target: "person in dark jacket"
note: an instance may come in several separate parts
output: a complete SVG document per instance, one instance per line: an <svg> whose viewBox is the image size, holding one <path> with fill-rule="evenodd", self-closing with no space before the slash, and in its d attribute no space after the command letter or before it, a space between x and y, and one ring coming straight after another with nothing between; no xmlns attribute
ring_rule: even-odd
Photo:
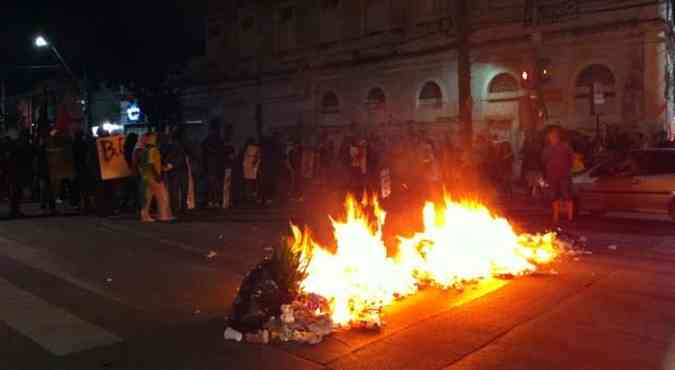
<svg viewBox="0 0 675 370"><path fill-rule="evenodd" d="M41 209L45 212L52 214L56 214L56 201L51 179L47 151L47 136L39 136L37 165L40 187L40 199Z"/></svg>
<svg viewBox="0 0 675 370"><path fill-rule="evenodd" d="M222 186L225 169L225 147L224 142L220 134L220 130L218 126L212 126L207 137L202 143L202 161L203 169L207 182L207 203L208 207L216 207L221 201Z"/></svg>
<svg viewBox="0 0 675 370"><path fill-rule="evenodd" d="M548 133L548 146L545 147L542 156L542 162L544 165L544 171L553 196L553 219L554 223L559 223L559 215L561 208L565 208L567 212L568 221L573 221L574 210L574 206L572 198L572 183L571 176L574 160L574 153L568 143L562 140L561 135L561 129L557 127L552 127Z"/></svg>
<svg viewBox="0 0 675 370"><path fill-rule="evenodd" d="M10 190L10 218L14 218L23 216L21 209L21 202L24 188L30 184L32 179L32 163L34 155L33 149L30 143L30 136L27 130L23 130L20 134L17 140L13 142L10 146L8 166L8 170Z"/></svg>
<svg viewBox="0 0 675 370"><path fill-rule="evenodd" d="M123 180L122 185L122 192L120 202L120 208L123 209L136 211L140 209L139 192L139 177L134 165L133 158L134 150L138 142L138 135L135 133L129 133L126 137L124 142L123 151L124 158L127 165L131 171L131 175Z"/></svg>
<svg viewBox="0 0 675 370"><path fill-rule="evenodd" d="M175 129L171 134L168 141L160 151L164 153L162 158L164 167L171 207L174 212L183 213L187 212L188 182L189 184L188 174L187 155L183 141L183 131L179 129Z"/></svg>
<svg viewBox="0 0 675 370"><path fill-rule="evenodd" d="M275 135L270 137L265 137L262 144L261 179L261 184L259 198L260 203L264 205L268 205L273 201L277 199L277 191L283 158L282 149L277 136Z"/></svg>

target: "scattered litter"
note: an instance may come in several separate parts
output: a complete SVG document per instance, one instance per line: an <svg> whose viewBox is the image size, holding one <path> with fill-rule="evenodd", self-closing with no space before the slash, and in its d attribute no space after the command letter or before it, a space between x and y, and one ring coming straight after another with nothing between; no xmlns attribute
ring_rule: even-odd
<svg viewBox="0 0 675 370"><path fill-rule="evenodd" d="M617 246L615 245L609 245L608 248L610 250L617 250Z"/></svg>
<svg viewBox="0 0 675 370"><path fill-rule="evenodd" d="M228 326L225 330L224 335L224 339L227 340L232 340L240 343L243 338L243 334L240 332Z"/></svg>
<svg viewBox="0 0 675 370"><path fill-rule="evenodd" d="M210 259L215 257L217 256L217 252L216 252L212 250L210 250L206 256L206 258Z"/></svg>
<svg viewBox="0 0 675 370"><path fill-rule="evenodd" d="M255 333L246 333L245 336L246 342L251 343L264 344L268 344L270 340L269 331L265 329L266 330L261 330Z"/></svg>

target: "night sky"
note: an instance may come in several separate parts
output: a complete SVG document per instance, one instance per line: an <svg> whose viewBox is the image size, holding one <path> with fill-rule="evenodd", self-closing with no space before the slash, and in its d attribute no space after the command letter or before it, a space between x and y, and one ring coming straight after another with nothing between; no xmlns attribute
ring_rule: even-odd
<svg viewBox="0 0 675 370"><path fill-rule="evenodd" d="M48 49L38 49L33 46L33 37L41 33L54 43L75 73L81 76L85 70L90 80L128 83L134 81L137 85L150 84L160 79L170 67L183 63L192 56L204 54L206 0L188 0L84 1L35 0L28 1L4 0L0 6L0 42L0 75L6 79L8 94L26 89L35 80L67 76L64 70L39 71L14 68L18 66L58 64L57 58Z"/></svg>

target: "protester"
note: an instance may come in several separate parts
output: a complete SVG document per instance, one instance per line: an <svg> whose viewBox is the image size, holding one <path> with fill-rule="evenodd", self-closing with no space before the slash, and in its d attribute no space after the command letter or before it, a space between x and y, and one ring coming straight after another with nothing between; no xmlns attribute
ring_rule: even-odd
<svg viewBox="0 0 675 370"><path fill-rule="evenodd" d="M186 213L188 208L187 203L189 181L188 176L187 154L183 142L183 131L179 129L175 129L171 134L165 146L163 160L165 171L166 184L167 184L171 207L172 211L183 214Z"/></svg>
<svg viewBox="0 0 675 370"><path fill-rule="evenodd" d="M513 161L514 157L511 145L508 141L503 141L497 145L496 149L498 166L496 169L498 187L502 194L507 197L512 197L513 193L512 187L513 173Z"/></svg>
<svg viewBox="0 0 675 370"><path fill-rule="evenodd" d="M552 205L553 209L553 219L554 223L558 223L561 208L565 208L567 212L567 217L569 221L573 221L574 207L572 199L572 190L571 173L574 161L574 152L567 143L562 141L561 136L560 128L552 127L548 134L548 146L544 148L542 156L542 161L544 165L546 179L552 191L553 199Z"/></svg>
<svg viewBox="0 0 675 370"><path fill-rule="evenodd" d="M144 134L139 139L136 145L133 150L131 158L132 169L133 175L137 177L138 181L136 190L139 203L139 210L144 208L145 200L145 187L144 187L140 170L140 165L143 158L144 151L148 136Z"/></svg>
<svg viewBox="0 0 675 370"><path fill-rule="evenodd" d="M94 139L86 135L84 131L80 131L75 134L73 145L73 159L75 171L75 185L80 213L86 214L92 211L94 207L94 192L98 170L97 163L91 155L98 157L96 150L96 144Z"/></svg>
<svg viewBox="0 0 675 370"><path fill-rule="evenodd" d="M538 196L540 192L540 188L539 181L542 175L541 150L542 150L540 142L538 140L538 136L535 130L526 131L524 144L521 150L521 156L523 161L522 165L521 180L527 187L529 196L534 197Z"/></svg>
<svg viewBox="0 0 675 370"><path fill-rule="evenodd" d="M37 139L39 140L38 147L38 155L37 166L40 189L40 206L44 213L55 214L56 212L56 204L55 195L53 191L52 182L50 176L50 169L47 152L47 136L41 136Z"/></svg>
<svg viewBox="0 0 675 370"><path fill-rule="evenodd" d="M323 138L320 145L319 150L320 182L325 185L332 184L331 178L334 174L333 173L333 167L334 163L335 151L333 141Z"/></svg>
<svg viewBox="0 0 675 370"><path fill-rule="evenodd" d="M217 207L221 202L222 185L224 176L225 168L224 159L225 161L225 148L224 143L220 134L220 126L213 124L210 128L207 137L202 143L202 159L203 171L205 175L207 183L207 207Z"/></svg>
<svg viewBox="0 0 675 370"><path fill-rule="evenodd" d="M153 200L156 200L159 215L158 220L167 222L174 220L169 203L168 194L164 183L162 180L162 167L161 156L157 144L157 135L154 133L147 133L145 140L144 151L139 163L139 172L142 178L142 184L144 191L144 203L141 212L141 222L155 222L155 219L150 216L150 208Z"/></svg>
<svg viewBox="0 0 675 370"><path fill-rule="evenodd" d="M134 151L138 143L138 135L132 132L127 135L126 136L123 148L124 153L123 153L125 161L132 173L128 177L123 180L121 201L120 202L120 209L135 210L140 209L139 190L138 192L139 184L138 173L136 172L133 158L134 156Z"/></svg>
<svg viewBox="0 0 675 370"><path fill-rule="evenodd" d="M280 145L277 134L269 137L265 137L263 140L261 149L262 151L260 169L261 167L261 171L259 202L264 205L270 205L277 197L277 191L282 163L283 158L281 145Z"/></svg>
<svg viewBox="0 0 675 370"><path fill-rule="evenodd" d="M381 185L380 182L381 157L382 145L378 138L374 135L370 135L366 143L366 150L367 154L366 163L365 183L367 191L371 194L379 194Z"/></svg>
<svg viewBox="0 0 675 370"><path fill-rule="evenodd" d="M244 188L244 199L248 201L256 200L259 189L258 188L259 173L261 160L261 152L260 147L253 138L249 138L244 148L244 153L242 161Z"/></svg>
<svg viewBox="0 0 675 370"><path fill-rule="evenodd" d="M26 186L30 185L32 177L32 164L34 153L30 141L30 133L26 130L22 130L18 137L10 147L9 165L8 169L10 189L10 218L15 218L23 216L21 209L21 203L23 196L23 191Z"/></svg>
<svg viewBox="0 0 675 370"><path fill-rule="evenodd" d="M415 168L419 170L416 177L418 180L415 182L418 184L417 195L421 201L431 198L437 190L440 190L440 168L438 164L438 157L433 143L424 133L420 133L417 137L417 143L416 147L419 155Z"/></svg>
<svg viewBox="0 0 675 370"><path fill-rule="evenodd" d="M11 193L9 178L9 161L11 153L12 145L13 143L9 136L0 137L0 200L10 199Z"/></svg>
<svg viewBox="0 0 675 370"><path fill-rule="evenodd" d="M228 208L232 205L233 201L233 178L235 163L235 152L234 148L230 142L230 139L228 138L225 144L224 155L225 153L225 172L223 184L223 195L222 208Z"/></svg>
<svg viewBox="0 0 675 370"><path fill-rule="evenodd" d="M288 159L287 163L291 182L291 188L289 194L292 200L303 201L303 194L302 163L302 147L296 143L290 143L287 152Z"/></svg>
<svg viewBox="0 0 675 370"><path fill-rule="evenodd" d="M359 197L365 192L365 184L367 169L367 161L368 155L367 150L367 144L365 140L356 140L352 139L349 145L350 175L350 191L354 194L358 194Z"/></svg>

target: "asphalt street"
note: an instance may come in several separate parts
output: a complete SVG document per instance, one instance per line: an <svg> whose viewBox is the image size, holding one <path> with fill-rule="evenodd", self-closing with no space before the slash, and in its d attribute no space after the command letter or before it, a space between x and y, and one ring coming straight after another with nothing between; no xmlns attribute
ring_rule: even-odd
<svg viewBox="0 0 675 370"><path fill-rule="evenodd" d="M172 224L141 224L129 217L103 218L76 216L42 217L0 221L0 370L191 369L501 369L675 369L675 226L668 220L629 216L583 217L567 228L587 237L592 254L566 259L555 267L557 274L545 273L517 279L485 281L462 292L427 289L386 309L384 328L378 332L352 330L335 333L318 345L254 345L223 341L224 319L244 273L266 256L288 226L288 219L307 219L308 212L251 209L218 213L202 212ZM535 207L524 205L504 208L518 228L536 232L546 228L547 215Z"/></svg>

